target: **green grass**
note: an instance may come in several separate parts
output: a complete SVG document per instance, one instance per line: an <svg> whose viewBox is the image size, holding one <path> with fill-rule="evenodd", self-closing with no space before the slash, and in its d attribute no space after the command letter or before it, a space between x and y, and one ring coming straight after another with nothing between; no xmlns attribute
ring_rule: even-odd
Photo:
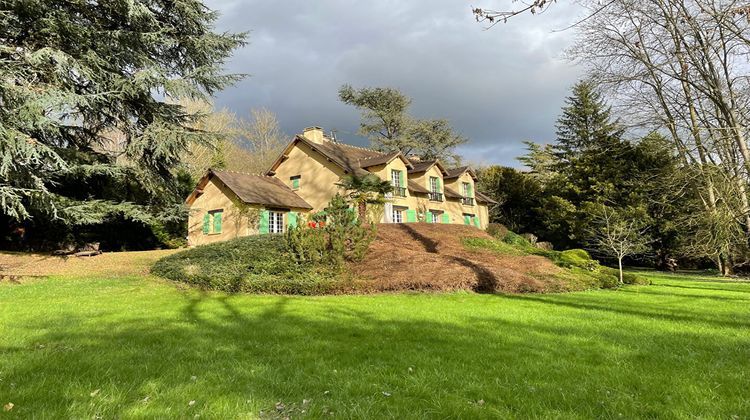
<svg viewBox="0 0 750 420"><path fill-rule="evenodd" d="M555 295L400 294L396 295L304 297L236 295L205 293L148 277L104 279L59 277L16 284L0 283L0 406L12 401L13 411L0 412L0 418L192 418L321 417L374 418L749 418L750 406L750 285L648 274L656 285ZM284 406L280 413L274 406L280 401Z"/></svg>

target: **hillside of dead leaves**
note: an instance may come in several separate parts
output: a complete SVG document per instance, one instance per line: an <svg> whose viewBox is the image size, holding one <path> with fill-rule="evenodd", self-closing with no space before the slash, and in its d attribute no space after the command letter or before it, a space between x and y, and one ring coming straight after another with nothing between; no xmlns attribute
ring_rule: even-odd
<svg viewBox="0 0 750 420"><path fill-rule="evenodd" d="M491 239L490 235L471 226L416 223L412 224L379 224L377 237L364 260L350 266L351 273L362 280L360 286L373 292L417 290L435 291L471 290L479 292L501 292L508 293L561 291L566 287L555 275L563 270L544 257L529 255L504 255L488 250L467 249L463 243L464 238L474 237Z"/></svg>

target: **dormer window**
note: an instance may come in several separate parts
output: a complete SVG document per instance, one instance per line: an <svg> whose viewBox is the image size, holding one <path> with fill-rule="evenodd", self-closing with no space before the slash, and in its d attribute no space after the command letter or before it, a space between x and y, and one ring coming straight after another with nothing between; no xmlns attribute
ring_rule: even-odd
<svg viewBox="0 0 750 420"><path fill-rule="evenodd" d="M300 183L301 175L298 175L290 177L290 181L291 187L293 190L298 190L300 187Z"/></svg>
<svg viewBox="0 0 750 420"><path fill-rule="evenodd" d="M473 206L474 204L473 191L472 184L468 182L463 182L462 185L463 194L462 201L463 204L469 206Z"/></svg>
<svg viewBox="0 0 750 420"><path fill-rule="evenodd" d="M442 202L443 200L442 188L440 180L438 177L430 177L429 179L430 187L430 191L429 196L431 201L437 201Z"/></svg>
<svg viewBox="0 0 750 420"><path fill-rule="evenodd" d="M393 188L394 195L397 197L406 197L406 189L404 185L404 181L403 172L399 170L391 170L391 184Z"/></svg>

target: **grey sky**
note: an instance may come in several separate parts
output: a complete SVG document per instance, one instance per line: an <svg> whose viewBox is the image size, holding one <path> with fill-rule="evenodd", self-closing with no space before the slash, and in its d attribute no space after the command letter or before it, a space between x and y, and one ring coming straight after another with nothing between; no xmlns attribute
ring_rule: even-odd
<svg viewBox="0 0 750 420"><path fill-rule="evenodd" d="M554 137L554 122L569 88L581 74L581 70L562 59L562 51L571 43L572 31L552 32L574 22L577 11L566 2L539 16L523 16L487 31L475 22L470 12L471 4L462 0L428 0L416 1L290 0L282 2L263 0L207 0L208 5L222 14L217 29L223 31L250 31L249 45L237 51L228 66L229 71L251 74L249 78L218 95L217 106L229 108L242 116L255 107L265 107L276 113L285 132L293 134L310 125L320 125L326 130L336 129L343 141L366 146L367 141L356 136L360 117L356 110L340 103L337 98L338 87L346 82L355 86L385 86L399 88L413 99L412 114L424 118L447 118L458 131L471 140L458 151L471 163L518 165L514 158L523 152L522 140L548 141ZM476 0L474 6L499 7L510 4L510 0Z"/></svg>

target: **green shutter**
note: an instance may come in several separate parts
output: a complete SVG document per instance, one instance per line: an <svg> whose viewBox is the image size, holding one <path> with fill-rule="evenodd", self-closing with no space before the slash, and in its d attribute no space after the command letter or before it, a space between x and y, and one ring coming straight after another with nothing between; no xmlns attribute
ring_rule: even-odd
<svg viewBox="0 0 750 420"><path fill-rule="evenodd" d="M288 213L287 214L287 223L289 228L293 228L297 227L298 219L298 213L296 212L290 212Z"/></svg>
<svg viewBox="0 0 750 420"><path fill-rule="evenodd" d="M473 193L472 185L469 183L468 185L467 183L468 197L472 197L474 196Z"/></svg>
<svg viewBox="0 0 750 420"><path fill-rule="evenodd" d="M464 221L465 225L471 225L471 216L467 215L464 215Z"/></svg>
<svg viewBox="0 0 750 420"><path fill-rule="evenodd" d="M299 189L300 182L300 178L294 178L292 181L292 185L293 189Z"/></svg>
<svg viewBox="0 0 750 420"><path fill-rule="evenodd" d="M222 212L215 212L213 215L213 233L221 233L222 231Z"/></svg>
<svg viewBox="0 0 750 420"><path fill-rule="evenodd" d="M407 222L412 223L417 221L416 212L415 210L407 210L406 213L407 218L406 219Z"/></svg>
<svg viewBox="0 0 750 420"><path fill-rule="evenodd" d="M442 187L440 178L436 178L436 183L438 191L438 192L442 191Z"/></svg>
<svg viewBox="0 0 750 420"><path fill-rule="evenodd" d="M480 221L478 216L474 216L474 225L479 228L480 226Z"/></svg>
<svg viewBox="0 0 750 420"><path fill-rule="evenodd" d="M269 210L265 210L261 212L261 215L259 223L259 233L261 234L265 234L269 233Z"/></svg>
<svg viewBox="0 0 750 420"><path fill-rule="evenodd" d="M210 214L207 213L204 215L202 231L203 229L203 234L206 235L210 233Z"/></svg>
<svg viewBox="0 0 750 420"><path fill-rule="evenodd" d="M432 212L428 211L427 213L426 211L425 221L428 223L432 223Z"/></svg>
<svg viewBox="0 0 750 420"><path fill-rule="evenodd" d="M447 224L451 223L450 222L450 217L448 213L443 213L442 216L442 223Z"/></svg>
<svg viewBox="0 0 750 420"><path fill-rule="evenodd" d="M399 173L399 185L401 188L405 188L406 186L405 177L403 173L403 171L398 171Z"/></svg>

